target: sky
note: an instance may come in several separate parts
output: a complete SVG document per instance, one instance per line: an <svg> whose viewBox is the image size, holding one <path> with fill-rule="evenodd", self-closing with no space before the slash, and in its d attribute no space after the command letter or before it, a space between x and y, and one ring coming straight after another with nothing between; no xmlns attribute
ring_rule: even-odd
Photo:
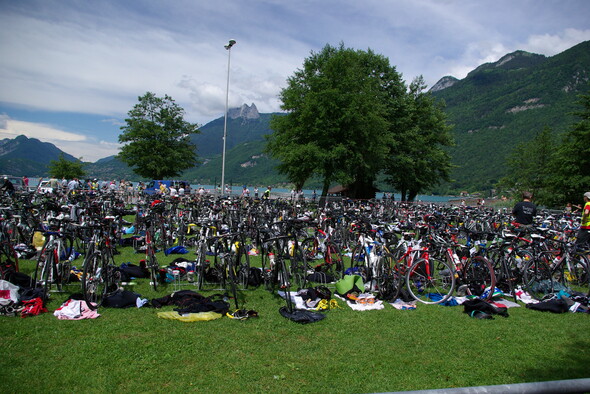
<svg viewBox="0 0 590 394"><path fill-rule="evenodd" d="M319 52L326 44L373 51L387 57L407 83L421 74L430 87L447 74L461 79L480 64L498 61L503 55L518 50L552 56L590 38L590 0L300 0L227 0L217 1L195 0L0 0L0 139L24 135L54 144L67 153L91 162L117 153L119 136L127 114L146 92L171 96L185 111L185 120L203 125L224 115L226 94L231 108L254 103L261 113L280 112L279 94L286 82L313 52ZM231 38L237 41L230 51L223 48ZM229 87L227 91L228 61L229 65Z"/></svg>

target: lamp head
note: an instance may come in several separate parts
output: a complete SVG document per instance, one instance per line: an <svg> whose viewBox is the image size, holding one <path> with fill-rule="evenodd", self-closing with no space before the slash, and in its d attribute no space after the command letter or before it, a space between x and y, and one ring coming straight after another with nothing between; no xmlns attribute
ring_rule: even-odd
<svg viewBox="0 0 590 394"><path fill-rule="evenodd" d="M236 40L232 39L230 39L227 45L223 46L225 47L225 49L229 50L232 46L236 44Z"/></svg>

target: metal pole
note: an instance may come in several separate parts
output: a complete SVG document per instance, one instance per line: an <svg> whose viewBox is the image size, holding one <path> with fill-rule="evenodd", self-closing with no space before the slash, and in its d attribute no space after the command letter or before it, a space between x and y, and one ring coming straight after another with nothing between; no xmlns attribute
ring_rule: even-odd
<svg viewBox="0 0 590 394"><path fill-rule="evenodd" d="M227 75L226 94L225 107L224 130L223 139L222 162L221 190L221 195L225 195L225 166L226 144L227 128L228 106L229 89L230 69L231 48L237 41L231 39L228 44L224 46L227 51L228 49L228 58Z"/></svg>

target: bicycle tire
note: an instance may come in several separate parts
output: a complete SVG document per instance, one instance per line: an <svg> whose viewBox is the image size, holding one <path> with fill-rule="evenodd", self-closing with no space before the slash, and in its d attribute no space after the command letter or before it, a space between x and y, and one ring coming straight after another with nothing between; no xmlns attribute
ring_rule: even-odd
<svg viewBox="0 0 590 394"><path fill-rule="evenodd" d="M147 267L150 273L150 283L154 291L158 291L159 273L160 269L155 253L152 252L148 257L147 266L149 267Z"/></svg>
<svg viewBox="0 0 590 394"><path fill-rule="evenodd" d="M247 252L244 243L240 243L239 249L236 255L236 260L235 264L236 270L236 283L239 289L244 290L248 289L250 281L250 257Z"/></svg>
<svg viewBox="0 0 590 394"><path fill-rule="evenodd" d="M90 309L95 310L102 304L102 300L106 291L105 272L103 272L103 264L102 255L98 250L87 256L84 262L84 267L82 277L82 290L86 303Z"/></svg>
<svg viewBox="0 0 590 394"><path fill-rule="evenodd" d="M383 256L377 268L375 279L377 283L377 297L382 300L390 301L394 301L398 298L400 291L402 278L401 278L399 266L395 262L393 255L388 253Z"/></svg>
<svg viewBox="0 0 590 394"><path fill-rule="evenodd" d="M352 268L356 267L365 266L366 265L365 256L365 249L362 244L357 244L352 248L351 255L351 262L350 267Z"/></svg>
<svg viewBox="0 0 590 394"><path fill-rule="evenodd" d="M499 289L507 296L513 297L516 302L516 295L514 289L514 280L511 280L513 276L508 267L508 263L505 257L500 250L495 249L488 251L487 256L488 261L492 264L496 281L495 287Z"/></svg>
<svg viewBox="0 0 590 394"><path fill-rule="evenodd" d="M446 261L431 257L427 259L422 258L415 260L409 269L406 274L406 282L409 293L417 301L427 304L437 304L446 301L451 295L454 289L455 281L455 277L453 273L453 267Z"/></svg>
<svg viewBox="0 0 590 394"><path fill-rule="evenodd" d="M280 257L277 271L279 271L280 277L279 282L279 286L285 294L285 298L287 309L290 313L294 310L293 303L290 294L291 294L290 289L291 285L290 280L290 275L285 260Z"/></svg>
<svg viewBox="0 0 590 394"><path fill-rule="evenodd" d="M550 267L543 259L537 258L529 261L524 268L523 280L525 289L530 296L537 300L542 300L547 296L554 293L553 278Z"/></svg>
<svg viewBox="0 0 590 394"><path fill-rule="evenodd" d="M200 290L203 288L205 272L208 266L206 256L206 245L202 242L198 244L197 251L197 257L195 261L195 280L197 289Z"/></svg>
<svg viewBox="0 0 590 394"><path fill-rule="evenodd" d="M496 284L496 280L492 264L485 258L481 256L473 256L468 262L463 269L462 276L462 283L467 285L468 294L480 297L482 296L486 289L489 289L487 296L484 300L488 301L492 298Z"/></svg>
<svg viewBox="0 0 590 394"><path fill-rule="evenodd" d="M240 309L239 307L239 303L237 289L237 280L238 282L237 271L238 267L236 266L237 260L235 254L230 254L226 259L227 272L229 285L232 296L233 296L236 310Z"/></svg>
<svg viewBox="0 0 590 394"><path fill-rule="evenodd" d="M569 261L561 263L553 272L553 278L569 290L580 292L587 296L590 295L589 265L590 261L585 255L574 255L569 257Z"/></svg>
<svg viewBox="0 0 590 394"><path fill-rule="evenodd" d="M41 276L41 280L43 291L43 304L45 307L48 301L49 301L52 284L57 275L56 268L54 261L54 251L51 247L50 249L46 250L45 257L45 262L42 271Z"/></svg>

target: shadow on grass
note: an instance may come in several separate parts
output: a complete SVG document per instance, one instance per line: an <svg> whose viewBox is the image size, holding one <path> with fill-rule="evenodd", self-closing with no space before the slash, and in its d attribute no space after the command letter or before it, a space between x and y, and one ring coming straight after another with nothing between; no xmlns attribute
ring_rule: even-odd
<svg viewBox="0 0 590 394"><path fill-rule="evenodd" d="M539 360L542 367L537 367L526 369L522 372L523 378L527 381L534 382L586 378L590 376L588 369L588 365L590 365L590 339L579 338L574 338L563 346L561 352L546 356L545 360Z"/></svg>

